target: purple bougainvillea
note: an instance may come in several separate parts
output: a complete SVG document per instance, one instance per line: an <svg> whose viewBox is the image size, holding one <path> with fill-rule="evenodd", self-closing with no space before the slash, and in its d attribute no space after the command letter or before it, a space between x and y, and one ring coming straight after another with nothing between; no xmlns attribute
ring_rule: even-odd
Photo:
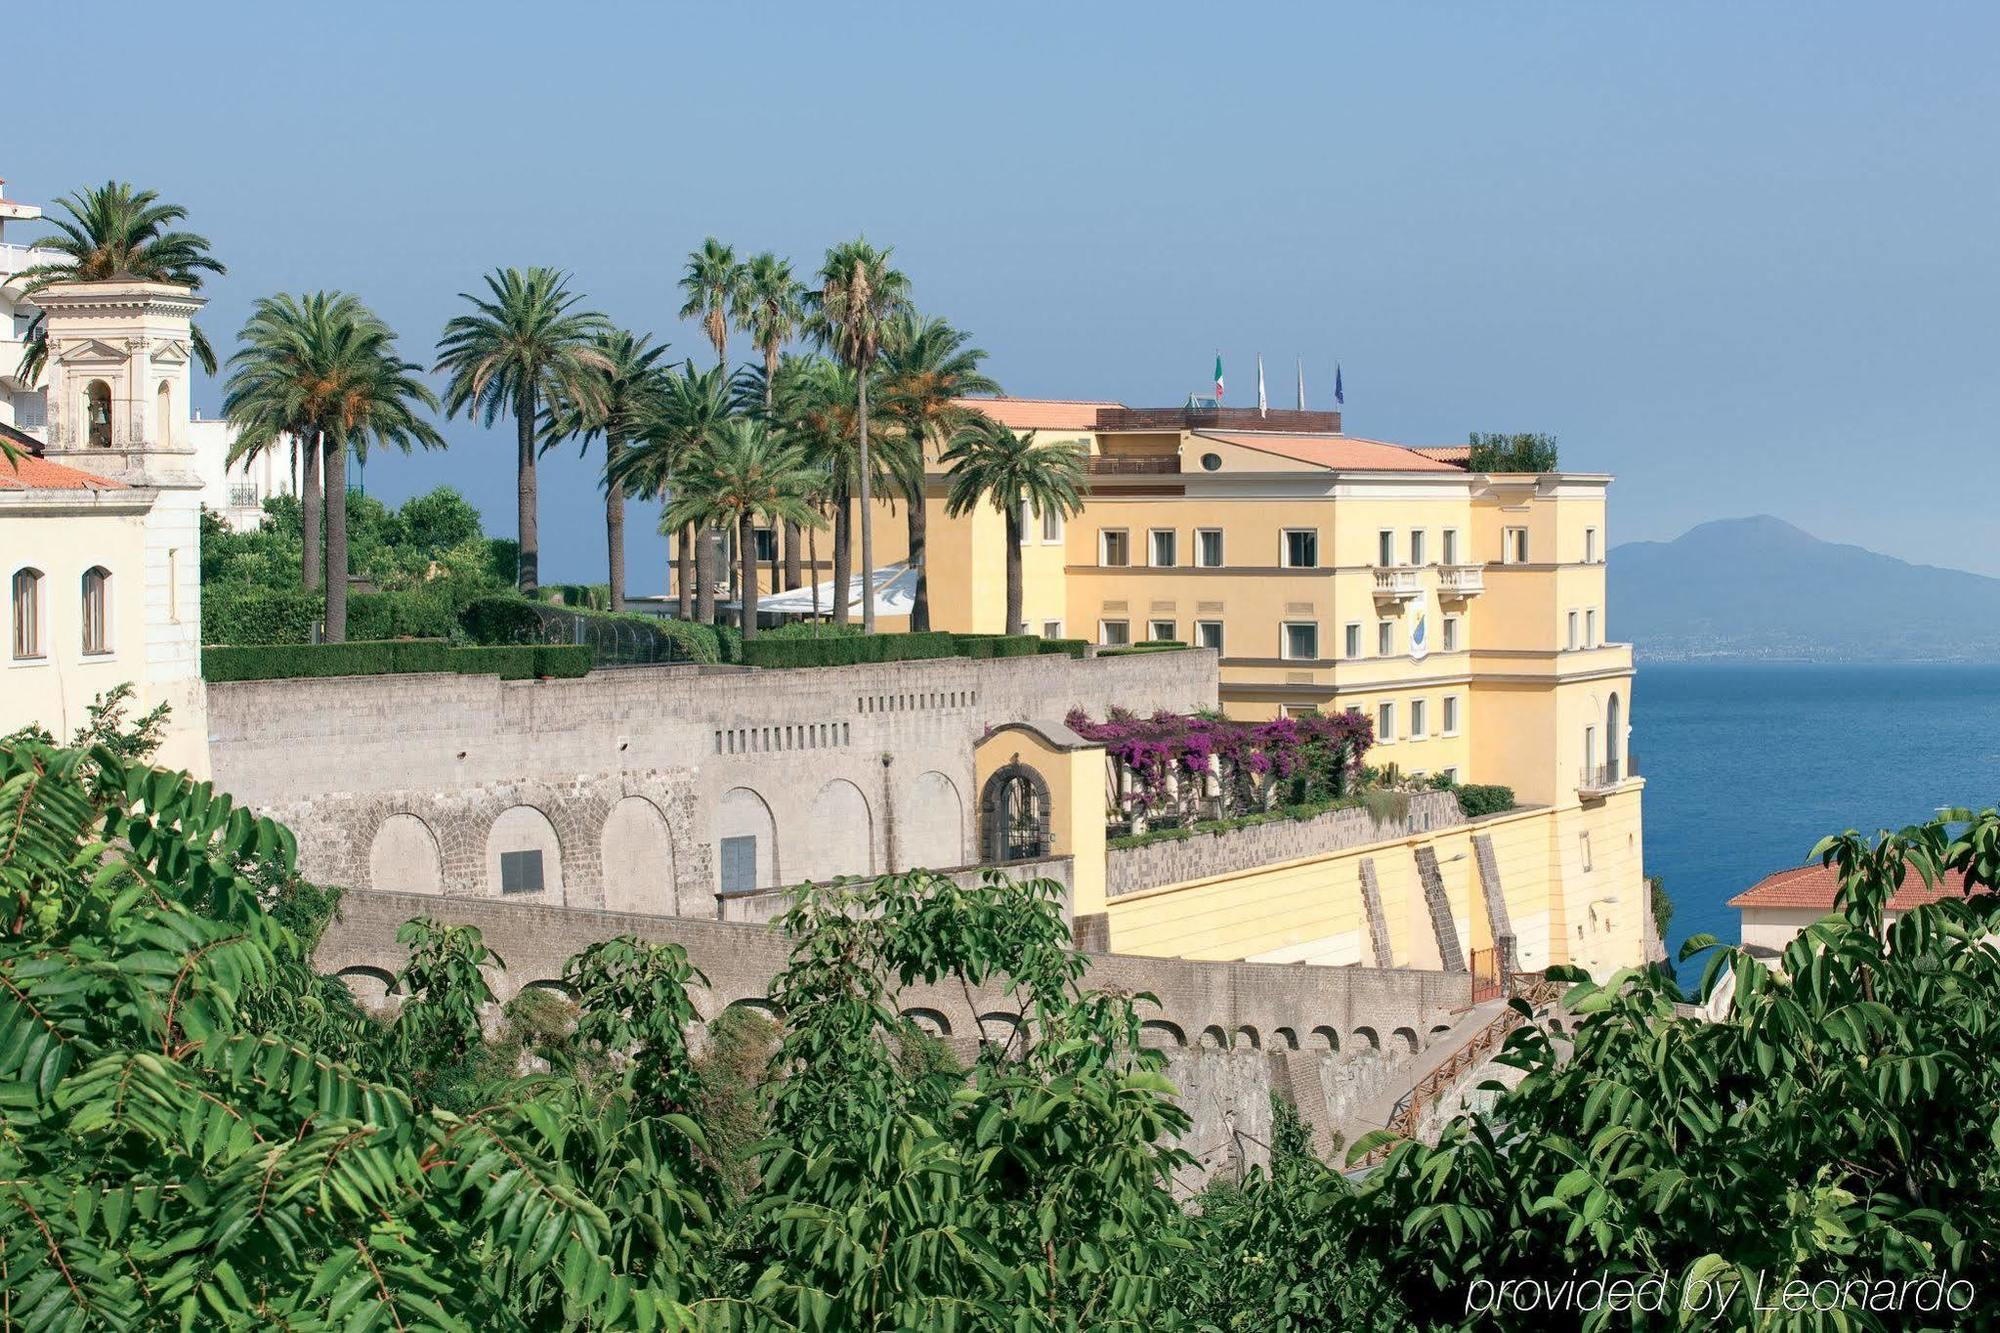
<svg viewBox="0 0 2000 1333"><path fill-rule="evenodd" d="M1327 799L1345 794L1357 776L1374 737L1371 721L1358 711L1256 722L1235 722L1215 717L1159 712L1145 719L1115 707L1104 721L1094 721L1077 708L1065 720L1079 736L1102 743L1117 772L1128 779L1118 783L1114 798L1120 818L1133 819L1172 813L1199 817L1208 798L1206 779L1215 779L1214 813L1224 817L1255 812L1276 801Z"/></svg>

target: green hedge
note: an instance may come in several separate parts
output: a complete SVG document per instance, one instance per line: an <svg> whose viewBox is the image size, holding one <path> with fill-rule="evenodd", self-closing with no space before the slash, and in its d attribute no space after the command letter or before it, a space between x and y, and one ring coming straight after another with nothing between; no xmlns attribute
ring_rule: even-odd
<svg viewBox="0 0 2000 1333"><path fill-rule="evenodd" d="M620 613L599 612L577 607L542 604L514 595L495 595L471 600L457 618L466 636L478 645L533 645L545 635L545 611L552 610L583 620L587 637L594 626L617 626L629 643L631 629L652 634L662 648L672 647L685 660L709 665L732 660L724 628L630 612ZM606 632L600 642L617 643L617 637Z"/></svg>
<svg viewBox="0 0 2000 1333"><path fill-rule="evenodd" d="M405 592L382 592L351 595L348 602L347 637L349 641L407 638L428 638L445 639L457 637L460 625L449 603L442 596L416 591Z"/></svg>
<svg viewBox="0 0 2000 1333"><path fill-rule="evenodd" d="M1504 812L1515 808L1515 794L1510 787L1490 784L1469 784L1456 787L1455 792L1462 813L1468 818L1472 818Z"/></svg>
<svg viewBox="0 0 2000 1333"><path fill-rule="evenodd" d="M202 642L210 644L251 645L280 644L308 644L324 613L323 594L298 590L280 591L261 588L203 588L201 623Z"/></svg>
<svg viewBox="0 0 2000 1333"><path fill-rule="evenodd" d="M1038 655L1042 641L1039 636L1021 635L955 635L958 642L958 655L974 658L1021 657Z"/></svg>
<svg viewBox="0 0 2000 1333"><path fill-rule="evenodd" d="M768 638L760 636L741 645L742 659L746 665L769 668L837 666L876 662L943 658L959 655L958 637L942 630L919 633L861 635L840 635L824 638Z"/></svg>
<svg viewBox="0 0 2000 1333"><path fill-rule="evenodd" d="M1089 641L1082 639L1043 639L1038 642L1037 652L1044 655L1055 654L1066 654L1071 657L1081 659L1088 655Z"/></svg>
<svg viewBox="0 0 2000 1333"><path fill-rule="evenodd" d="M1188 645L1180 641L1147 641L1119 647L1099 648L1099 656L1114 656L1139 654L1152 652L1185 650Z"/></svg>
<svg viewBox="0 0 2000 1333"><path fill-rule="evenodd" d="M212 646L202 650L203 676L208 682L454 671L463 674L499 674L503 679L574 678L587 674L591 667L590 649L573 646L456 647L437 640L394 640L328 644Z"/></svg>

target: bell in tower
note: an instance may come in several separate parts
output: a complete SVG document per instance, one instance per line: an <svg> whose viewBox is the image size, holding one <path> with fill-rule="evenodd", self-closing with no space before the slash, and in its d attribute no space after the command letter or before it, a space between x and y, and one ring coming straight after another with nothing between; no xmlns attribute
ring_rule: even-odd
<svg viewBox="0 0 2000 1333"><path fill-rule="evenodd" d="M116 277L104 281L60 283L38 290L34 302L43 309L48 351L46 376L48 457L134 485L199 489L189 431L192 358L191 317L206 303L184 286Z"/></svg>

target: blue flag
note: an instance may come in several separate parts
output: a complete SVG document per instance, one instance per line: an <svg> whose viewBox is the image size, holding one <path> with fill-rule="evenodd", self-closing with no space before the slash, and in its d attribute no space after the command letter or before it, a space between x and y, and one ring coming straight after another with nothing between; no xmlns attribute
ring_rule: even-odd
<svg viewBox="0 0 2000 1333"><path fill-rule="evenodd" d="M1337 361L1336 370L1336 381L1334 397L1337 405L1344 405L1344 388L1340 366Z"/></svg>

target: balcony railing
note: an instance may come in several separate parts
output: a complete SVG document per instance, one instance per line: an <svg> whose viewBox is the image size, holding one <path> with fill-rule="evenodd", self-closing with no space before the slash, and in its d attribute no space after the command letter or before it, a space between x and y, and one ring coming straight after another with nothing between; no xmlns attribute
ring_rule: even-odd
<svg viewBox="0 0 2000 1333"><path fill-rule="evenodd" d="M1088 472L1093 475L1163 475L1178 474L1181 470L1179 456L1112 456L1098 455L1088 459Z"/></svg>
<svg viewBox="0 0 2000 1333"><path fill-rule="evenodd" d="M229 488L228 501L231 508L258 508L261 504L256 483L232 483Z"/></svg>
<svg viewBox="0 0 2000 1333"><path fill-rule="evenodd" d="M1478 595L1483 592L1483 565L1441 565L1438 570L1438 585L1440 597L1460 598Z"/></svg>
<svg viewBox="0 0 2000 1333"><path fill-rule="evenodd" d="M1374 572L1374 592L1377 598L1412 599L1422 591L1418 568L1411 566L1378 567Z"/></svg>
<svg viewBox="0 0 2000 1333"><path fill-rule="evenodd" d="M1579 795L1586 797L1602 796L1614 791L1627 781L1639 776L1637 756L1628 752L1619 758L1601 764L1585 766L1580 773L1578 785Z"/></svg>

